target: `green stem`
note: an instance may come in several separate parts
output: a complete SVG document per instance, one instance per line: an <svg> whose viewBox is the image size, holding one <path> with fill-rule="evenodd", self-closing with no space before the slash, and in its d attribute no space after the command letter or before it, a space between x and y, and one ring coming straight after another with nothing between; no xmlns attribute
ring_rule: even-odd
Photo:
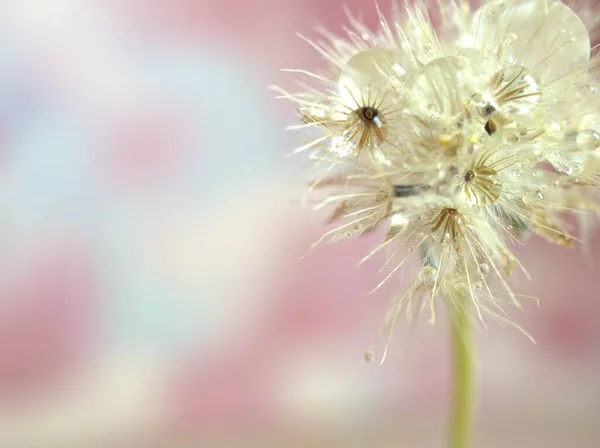
<svg viewBox="0 0 600 448"><path fill-rule="evenodd" d="M472 331L466 307L455 311L454 315L455 319L452 325L452 337L454 364L454 384L452 410L452 419L450 441L450 448L468 448L470 444L473 417L474 373L474 366L472 354Z"/></svg>

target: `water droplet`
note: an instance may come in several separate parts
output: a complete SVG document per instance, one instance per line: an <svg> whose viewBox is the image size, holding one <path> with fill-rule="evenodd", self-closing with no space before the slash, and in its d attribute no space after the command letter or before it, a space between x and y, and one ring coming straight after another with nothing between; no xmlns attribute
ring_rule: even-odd
<svg viewBox="0 0 600 448"><path fill-rule="evenodd" d="M518 36L514 33L508 33L505 38L505 42L510 43L516 42L518 38Z"/></svg>
<svg viewBox="0 0 600 448"><path fill-rule="evenodd" d="M543 191L542 190L538 190L537 195L538 198L542 200L543 200L545 196L544 195Z"/></svg>
<svg viewBox="0 0 600 448"><path fill-rule="evenodd" d="M479 271L481 275L486 276L489 274L490 270L490 266L486 263L481 263L479 266Z"/></svg>
<svg viewBox="0 0 600 448"><path fill-rule="evenodd" d="M536 177L539 176L540 172L541 171L537 169L533 169L535 170L532 170L532 176Z"/></svg>
<svg viewBox="0 0 600 448"><path fill-rule="evenodd" d="M523 170L519 168L512 169L510 173L512 176L517 178L522 176L523 174Z"/></svg>
<svg viewBox="0 0 600 448"><path fill-rule="evenodd" d="M580 149L585 150L595 150L600 148L600 133L592 129L585 129L577 134L576 141Z"/></svg>
<svg viewBox="0 0 600 448"><path fill-rule="evenodd" d="M483 282L478 282L480 281L473 283L473 290L477 292L482 292L484 288L484 286Z"/></svg>
<svg viewBox="0 0 600 448"><path fill-rule="evenodd" d="M521 138L521 135L519 131L513 130L507 130L504 135L504 141L507 143L511 144L515 144L519 142Z"/></svg>
<svg viewBox="0 0 600 448"><path fill-rule="evenodd" d="M437 114L448 117L457 115L463 111L464 105L471 95L467 91L465 79L465 71L467 67L463 59L456 57L441 57L433 60L426 65L416 77L413 84L412 94L415 102L423 107L429 114Z"/></svg>
<svg viewBox="0 0 600 448"><path fill-rule="evenodd" d="M573 88L577 94L581 95L585 98L591 95L596 95L599 91L598 86L597 86L593 84L582 83L578 83L573 86Z"/></svg>
<svg viewBox="0 0 600 448"><path fill-rule="evenodd" d="M367 350L364 355L364 360L368 363L372 363L377 359L376 354L374 350Z"/></svg>
<svg viewBox="0 0 600 448"><path fill-rule="evenodd" d="M498 0L498 1L486 3L476 12L476 20L472 21L478 26L491 27L495 25L497 26L497 22L501 15L506 11L509 6L509 2L505 0Z"/></svg>
<svg viewBox="0 0 600 448"><path fill-rule="evenodd" d="M387 90L390 77L395 76L394 72L398 70L399 65L398 63L402 55L399 51L386 49L377 48L360 52L351 58L342 70L338 82L340 94L350 102L354 102L353 97L357 99L364 96L364 90L370 88Z"/></svg>
<svg viewBox="0 0 600 448"><path fill-rule="evenodd" d="M564 134L563 127L558 121L552 121L548 126L546 130L546 134L550 136L554 137L558 139L562 139L564 138Z"/></svg>
<svg viewBox="0 0 600 448"><path fill-rule="evenodd" d="M552 2L544 3L542 12L539 3L531 1L525 2L510 2L510 6L496 9L502 11L496 19L489 14L485 15L481 14L484 20L475 21L480 30L480 35L484 33L494 36L502 29L501 33L516 33L517 39L511 47L512 53L518 56L523 65L535 68L535 72L543 76L548 80L554 80L572 71L576 66L589 60L590 50L590 40L587 28L577 14L570 8L561 2ZM488 11L497 2L490 2L481 9ZM549 42L552 50L548 49Z"/></svg>
<svg viewBox="0 0 600 448"><path fill-rule="evenodd" d="M455 281L453 285L458 294L467 294L469 293L469 289L468 285L464 280L460 279Z"/></svg>
<svg viewBox="0 0 600 448"><path fill-rule="evenodd" d="M478 106L478 107L483 105L485 101L483 97L480 93L476 93L471 96L471 103L474 105Z"/></svg>
<svg viewBox="0 0 600 448"><path fill-rule="evenodd" d="M430 266L424 266L419 273L419 279L424 285L429 286L433 286L435 282L437 275L437 270L434 268Z"/></svg>
<svg viewBox="0 0 600 448"><path fill-rule="evenodd" d="M408 250L409 253L413 253L414 251L414 246L409 246L407 250Z"/></svg>

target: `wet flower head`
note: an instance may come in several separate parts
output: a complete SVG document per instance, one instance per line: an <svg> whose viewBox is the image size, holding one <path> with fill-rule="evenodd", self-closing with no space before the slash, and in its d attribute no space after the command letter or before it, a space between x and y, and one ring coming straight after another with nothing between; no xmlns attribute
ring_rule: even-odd
<svg viewBox="0 0 600 448"><path fill-rule="evenodd" d="M293 153L307 154L313 165L314 180L307 190L319 198L317 208L331 207L330 228L316 244L353 238L381 227L388 229L385 238L361 262L380 252L387 254L378 288L400 271L411 257L420 260L421 270L394 303L385 324L386 351L396 319L403 314L411 318L426 310L432 323L440 306L448 306L485 324L487 315L512 324L505 310L507 305L521 307L508 282L516 268L527 273L509 248L533 234L568 248L585 239L590 218L599 212L600 154L600 97L598 81L600 61L589 39L598 24L558 0L489 1L473 12L468 2L445 1L435 6L439 14L434 25L424 4L416 3L400 8L395 5L388 19L379 11L380 30L372 32L348 12L350 27L343 38L322 29L322 41L307 41L327 60L327 69L317 73L294 69L301 91L292 93L279 89L281 96L296 102L302 124L294 126L305 140Z"/></svg>

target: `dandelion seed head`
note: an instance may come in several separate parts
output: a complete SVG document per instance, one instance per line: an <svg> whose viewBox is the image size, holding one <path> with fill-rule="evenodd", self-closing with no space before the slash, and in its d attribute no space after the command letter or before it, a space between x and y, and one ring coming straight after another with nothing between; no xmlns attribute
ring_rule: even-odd
<svg viewBox="0 0 600 448"><path fill-rule="evenodd" d="M325 60L323 71L290 70L298 78L299 93L280 90L281 96L296 103L304 124L298 126L306 139L293 153L308 153L310 158L319 162L310 191L319 197L316 208L331 208L327 231L314 245L354 238L384 226L388 231L380 243L359 262L368 262L376 253L385 253L380 282L374 292L400 272L410 258L419 258L422 267L414 279L394 301L383 326L384 360L394 327L401 314L412 320L425 311L434 323L438 306L464 307L458 297L467 297L472 317L483 324L486 314L523 331L507 317L506 307L521 307L508 282L516 269L528 273L509 248L513 243L524 243L529 234L536 234L552 243L570 248L585 238L577 236L578 226L590 227L582 217L600 213L600 84L600 57L591 46L590 34L599 24L577 14L576 10L557 0L489 0L473 12L467 2L450 0L440 3L439 20L432 24L425 4L417 2L386 15L379 11L380 30L370 31L348 11L347 37L320 30L322 40L308 42Z"/></svg>

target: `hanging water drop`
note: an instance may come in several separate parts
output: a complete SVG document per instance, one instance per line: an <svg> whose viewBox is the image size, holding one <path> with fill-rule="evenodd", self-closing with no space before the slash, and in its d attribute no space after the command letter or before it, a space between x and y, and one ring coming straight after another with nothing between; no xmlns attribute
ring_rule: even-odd
<svg viewBox="0 0 600 448"><path fill-rule="evenodd" d="M510 173L513 177L518 178L522 176L523 174L523 170L520 168L514 168Z"/></svg>
<svg viewBox="0 0 600 448"><path fill-rule="evenodd" d="M428 286L433 286L435 282L437 275L437 271L434 267L430 266L425 266L420 270L419 275L419 279L422 284Z"/></svg>
<svg viewBox="0 0 600 448"><path fill-rule="evenodd" d="M365 362L369 363L373 363L376 359L376 354L374 350L370 349L365 352L364 357Z"/></svg>
<svg viewBox="0 0 600 448"><path fill-rule="evenodd" d="M483 276L487 276L490 272L490 268L489 264L485 263L481 263L479 266L479 273Z"/></svg>
<svg viewBox="0 0 600 448"><path fill-rule="evenodd" d="M600 148L600 133L592 129L585 129L580 132L577 135L576 141L580 149L588 151L589 150L595 150Z"/></svg>

